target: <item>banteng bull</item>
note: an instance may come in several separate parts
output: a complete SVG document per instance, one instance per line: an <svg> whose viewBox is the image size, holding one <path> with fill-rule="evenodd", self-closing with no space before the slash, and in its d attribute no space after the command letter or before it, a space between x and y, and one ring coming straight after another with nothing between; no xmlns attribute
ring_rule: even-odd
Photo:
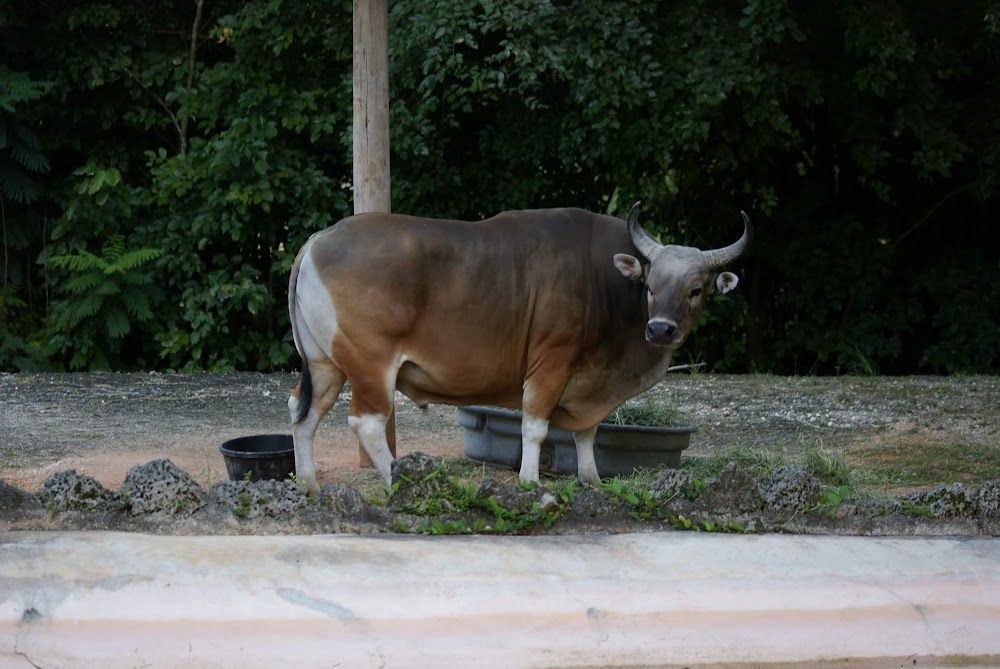
<svg viewBox="0 0 1000 669"><path fill-rule="evenodd" d="M334 404L346 381L351 381L352 397L348 422L382 476L389 482L391 459L385 429L397 389L421 406L431 403L496 405L523 409L521 482L538 481L540 447L551 424L574 432L581 481L593 483L600 481L592 450L598 424L620 403L648 389L664 377L672 355L694 328L709 294L732 291L739 278L720 269L746 251L754 233L745 212L742 239L725 248L707 251L655 242L637 223L637 202L626 221L573 208L507 212L480 222L437 220L379 213L356 215L312 236L298 254L290 275L289 308L295 342L304 364L300 382L290 398L297 478L310 492L317 492L312 446L318 423Z"/></svg>

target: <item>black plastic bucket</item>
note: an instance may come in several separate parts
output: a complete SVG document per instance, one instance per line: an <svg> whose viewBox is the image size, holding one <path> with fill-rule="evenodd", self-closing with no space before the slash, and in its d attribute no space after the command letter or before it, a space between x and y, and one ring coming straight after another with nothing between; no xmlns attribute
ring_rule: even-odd
<svg viewBox="0 0 1000 669"><path fill-rule="evenodd" d="M236 481L245 480L283 480L296 471L292 435L272 434L242 437L225 441L218 447L224 458L230 480Z"/></svg>

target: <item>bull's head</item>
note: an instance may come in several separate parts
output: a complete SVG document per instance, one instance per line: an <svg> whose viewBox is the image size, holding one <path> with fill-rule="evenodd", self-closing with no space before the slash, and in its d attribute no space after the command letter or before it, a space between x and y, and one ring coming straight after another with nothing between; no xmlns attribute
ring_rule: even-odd
<svg viewBox="0 0 1000 669"><path fill-rule="evenodd" d="M696 248L672 245L661 245L643 230L637 221L638 202L629 210L627 221L630 237L639 254L639 258L626 254L615 254L614 263L623 275L634 281L643 282L647 288L648 318L645 337L649 343L673 350L679 348L698 322L707 297L712 294L729 292L736 287L739 277L728 271L718 272L724 265L738 258L748 249L753 237L753 228L746 212L741 212L744 224L744 233L737 242L724 248L705 251Z"/></svg>

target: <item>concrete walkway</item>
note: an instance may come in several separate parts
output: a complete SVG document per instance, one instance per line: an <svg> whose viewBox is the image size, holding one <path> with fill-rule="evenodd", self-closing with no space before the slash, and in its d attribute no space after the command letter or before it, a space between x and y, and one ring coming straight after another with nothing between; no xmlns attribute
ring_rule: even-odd
<svg viewBox="0 0 1000 669"><path fill-rule="evenodd" d="M1000 658L1000 539L732 536L671 532L610 536L525 537L271 536L158 536L97 532L10 533L0 536L0 667L244 667L453 667L457 668L642 666L818 662L846 658L869 661L866 666L929 666L934 660L959 655L986 665Z"/></svg>

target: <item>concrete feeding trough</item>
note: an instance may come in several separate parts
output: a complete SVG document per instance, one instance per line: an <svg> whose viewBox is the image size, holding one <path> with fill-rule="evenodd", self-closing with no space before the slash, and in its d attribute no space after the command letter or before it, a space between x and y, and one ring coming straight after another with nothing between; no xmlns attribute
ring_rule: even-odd
<svg viewBox="0 0 1000 669"><path fill-rule="evenodd" d="M255 481L266 480L284 480L295 471L293 436L284 434L270 434L241 437L222 442L219 449L224 458L229 478L234 481L247 480Z"/></svg>
<svg viewBox="0 0 1000 669"><path fill-rule="evenodd" d="M666 427L601 423L598 429L594 451L598 472L603 477L624 476L631 475L636 468L679 467L681 452L689 446L691 434L697 430L694 426ZM459 422L463 429L463 449L467 458L519 468L521 460L521 412L478 406L459 407ZM548 436L541 446L540 470L566 474L577 474L576 446L571 432L551 427Z"/></svg>

